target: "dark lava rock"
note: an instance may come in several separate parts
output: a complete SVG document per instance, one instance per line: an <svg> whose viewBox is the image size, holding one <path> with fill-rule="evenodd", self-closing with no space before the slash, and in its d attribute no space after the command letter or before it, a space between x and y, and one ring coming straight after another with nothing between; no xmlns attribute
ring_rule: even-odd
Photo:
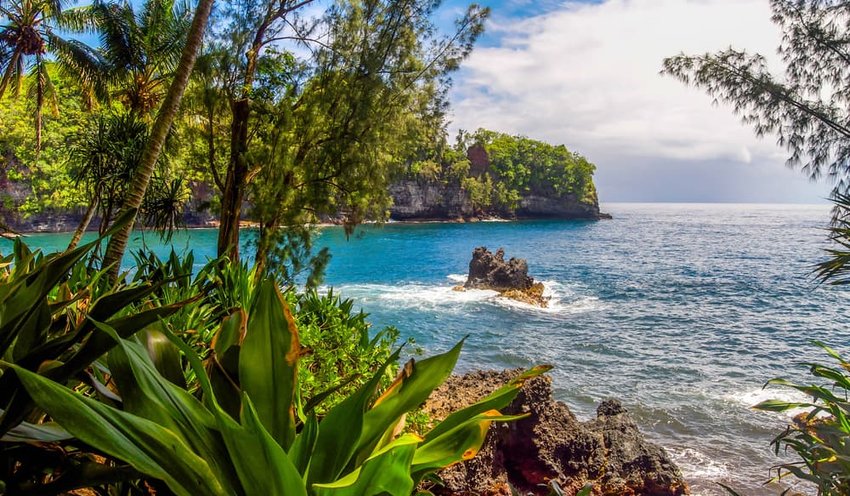
<svg viewBox="0 0 850 496"><path fill-rule="evenodd" d="M530 414L527 418L506 424L493 424L481 450L474 459L447 468L438 474L445 485L428 488L436 495L512 495L511 486L521 494L549 495L549 485L554 482L568 495L573 495L588 483L593 484L593 495L618 496L622 495L675 496L690 494L681 474L663 449L645 440L628 412L616 400L607 400L600 405L595 420L580 422L564 403L552 400L551 378L543 376L526 382L516 399L502 412L506 414ZM509 381L519 371L475 371L462 376L453 376L432 394L424 408L433 419L442 419L451 412L473 403Z"/></svg>
<svg viewBox="0 0 850 496"><path fill-rule="evenodd" d="M504 250L500 247L494 255L485 247L479 247L474 249L471 261L469 265L469 275L464 287L478 289L490 289L498 291L515 290L527 290L533 286L535 280L528 276L528 266L526 260L513 258L507 261L504 260Z"/></svg>

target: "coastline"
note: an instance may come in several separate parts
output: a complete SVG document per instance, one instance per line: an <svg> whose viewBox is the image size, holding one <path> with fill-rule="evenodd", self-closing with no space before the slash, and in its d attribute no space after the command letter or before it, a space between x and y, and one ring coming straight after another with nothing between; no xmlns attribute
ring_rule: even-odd
<svg viewBox="0 0 850 496"><path fill-rule="evenodd" d="M361 224L366 225L395 224L456 224L479 223L502 223L547 220L574 221L585 221L589 222L614 219L611 214L601 212L597 215L592 217L582 216L517 216L511 217L489 216L482 216L447 218L431 217L396 219L392 218L385 221L366 221ZM48 226L44 228L28 229L13 226L11 232L0 232L0 238L12 240L34 234L71 234L75 230L66 228L53 229ZM220 224L218 220L209 220L211 221L188 223L180 227L181 230L217 229ZM340 221L312 223L311 227L322 228L340 226L344 223ZM252 221L241 221L240 227L246 229L258 228L259 223ZM97 232L97 226L87 230L86 233Z"/></svg>

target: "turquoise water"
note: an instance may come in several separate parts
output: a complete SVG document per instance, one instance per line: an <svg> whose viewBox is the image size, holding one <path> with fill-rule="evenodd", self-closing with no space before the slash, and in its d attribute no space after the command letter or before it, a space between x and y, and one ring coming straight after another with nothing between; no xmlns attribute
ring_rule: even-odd
<svg viewBox="0 0 850 496"><path fill-rule="evenodd" d="M348 241L339 228L324 228L319 243L331 247L333 257L326 282L359 302L376 326L395 325L430 351L444 350L464 336L470 335L459 368L519 367L551 362L557 397L567 402L579 417L590 418L598 401L611 396L621 399L650 438L666 447L683 469L696 494L722 494L710 481L729 482L747 494L778 494L777 489L761 487L776 459L767 445L789 417L752 411L749 406L769 397L794 398L783 390L761 390L765 380L781 375L806 381L806 370L797 363L824 357L808 343L815 338L847 350L849 332L846 306L850 291L818 286L810 276L812 265L822 257L829 206L614 204L602 206L615 220L596 222L542 222L367 226ZM507 302L486 291L454 292L450 288L462 279L474 246L504 247L508 256L527 258L532 275L544 282L554 298L552 308L541 310ZM215 232L200 230L177 234L173 243L180 249L193 248L199 261L214 253ZM47 248L62 248L68 235L32 235L29 243Z"/></svg>

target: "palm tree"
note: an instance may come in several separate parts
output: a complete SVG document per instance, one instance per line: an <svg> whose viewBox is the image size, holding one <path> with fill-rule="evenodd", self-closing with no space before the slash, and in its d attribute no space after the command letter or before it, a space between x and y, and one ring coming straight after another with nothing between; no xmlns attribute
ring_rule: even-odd
<svg viewBox="0 0 850 496"><path fill-rule="evenodd" d="M202 44L204 32L211 13L214 0L199 0L185 44L172 81L159 111L143 153L141 162L133 177L122 211L130 211L137 212L141 206L157 162L174 119L177 114L181 100L189 81L199 49ZM134 216L132 221L126 224L117 232L110 239L104 259L104 267L109 267L110 280L117 280L121 263L133 226Z"/></svg>
<svg viewBox="0 0 850 496"><path fill-rule="evenodd" d="M158 108L167 90L167 84L177 67L190 21L190 13L183 3L172 0L147 0L137 14L130 1L108 2L97 0L87 10L88 15L100 34L101 47L98 51L104 62L105 78L115 89L113 95L119 99L129 111L142 115L149 115Z"/></svg>
<svg viewBox="0 0 850 496"><path fill-rule="evenodd" d="M1 99L9 88L15 97L20 94L25 76L29 73L31 83L27 92L29 97L34 99L34 121L36 133L36 148L40 150L42 129L42 113L45 105L49 105L54 113L58 112L56 96L48 67L51 59L81 84L85 94L90 95L103 89L100 76L103 69L101 57L91 48L77 40L63 38L54 32L55 27L82 31L87 25L84 17L76 10L64 11L64 0L13 0L9 2L0 2L0 14L6 18L6 24L0 25L0 92Z"/></svg>

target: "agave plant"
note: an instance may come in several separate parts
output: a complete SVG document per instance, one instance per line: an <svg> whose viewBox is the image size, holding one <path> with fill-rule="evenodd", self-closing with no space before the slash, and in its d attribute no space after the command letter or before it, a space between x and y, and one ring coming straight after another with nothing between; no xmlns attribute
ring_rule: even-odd
<svg viewBox="0 0 850 496"><path fill-rule="evenodd" d="M163 481L177 495L252 495L257 494L322 495L410 494L423 476L446 466L475 456L491 423L517 419L498 412L515 397L523 381L548 369L536 367L474 405L454 413L423 436L401 434L405 413L420 405L451 372L461 350L462 342L446 353L406 365L392 385L378 397L377 389L382 371L399 357L399 349L364 386L319 418L314 409L322 395L302 406L298 402L298 369L301 350L297 325L288 305L274 281L260 281L248 312L239 309L223 321L205 365L193 349L165 328L164 334L189 362L200 384L198 396L165 378L141 342L122 336L112 325L89 320L116 345L108 356L107 364L122 401L120 409L80 394L41 374L13 364L5 364L14 370L37 404L47 412L53 420L85 444L126 463L144 475Z"/></svg>

